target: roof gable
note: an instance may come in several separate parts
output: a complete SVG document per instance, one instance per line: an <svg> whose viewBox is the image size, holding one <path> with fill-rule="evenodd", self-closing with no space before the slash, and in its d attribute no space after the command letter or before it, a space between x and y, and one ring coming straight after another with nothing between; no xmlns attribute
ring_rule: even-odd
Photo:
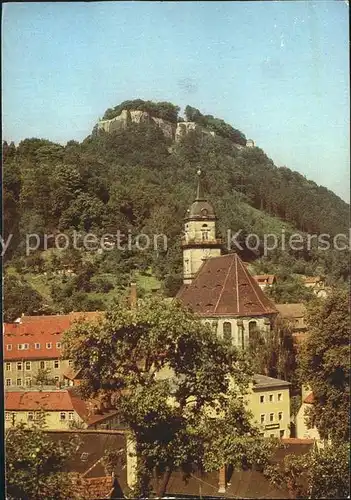
<svg viewBox="0 0 351 500"><path fill-rule="evenodd" d="M275 306L265 295L254 278L250 274L238 255L234 254L211 258L205 261L194 278L191 284L183 286L176 296L185 306L190 307L194 312L204 316L235 316L239 317L252 316L260 316L277 313Z"/></svg>

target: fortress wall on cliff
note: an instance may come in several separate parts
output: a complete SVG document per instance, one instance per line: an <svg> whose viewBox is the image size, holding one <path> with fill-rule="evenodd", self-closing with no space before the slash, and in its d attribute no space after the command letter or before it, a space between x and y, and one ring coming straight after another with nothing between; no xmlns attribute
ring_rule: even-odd
<svg viewBox="0 0 351 500"><path fill-rule="evenodd" d="M178 122L177 124L164 120L160 118L151 116L148 112L136 110L122 110L122 112L116 117L109 120L100 120L97 124L97 129L110 133L120 129L124 129L127 128L130 122L139 124L144 123L155 123L162 131L166 137L177 142L191 131L200 132L203 136L206 135L216 136L215 132L207 130L195 122ZM234 144L239 149L246 147L244 145ZM248 140L248 147L252 147L253 141Z"/></svg>

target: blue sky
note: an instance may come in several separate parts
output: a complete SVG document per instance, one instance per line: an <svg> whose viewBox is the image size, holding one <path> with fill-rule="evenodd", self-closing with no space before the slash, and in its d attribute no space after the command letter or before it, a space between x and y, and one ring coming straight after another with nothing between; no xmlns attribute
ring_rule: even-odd
<svg viewBox="0 0 351 500"><path fill-rule="evenodd" d="M108 107L112 107L127 99L167 100L182 107L189 104L225 120L242 131L270 156L277 166L284 165L331 189L344 199L349 200L349 104L348 6L344 0L311 1L231 2L163 2L24 3L4 4L3 9L3 70L2 74L3 102L3 139L17 143L26 137L41 137L65 144L69 139L81 140L89 134L97 120Z"/></svg>

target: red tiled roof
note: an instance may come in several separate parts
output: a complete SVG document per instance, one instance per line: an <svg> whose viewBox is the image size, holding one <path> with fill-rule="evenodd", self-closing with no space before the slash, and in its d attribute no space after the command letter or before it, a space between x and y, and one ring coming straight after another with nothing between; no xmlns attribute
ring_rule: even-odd
<svg viewBox="0 0 351 500"><path fill-rule="evenodd" d="M104 409L95 413L91 410L99 403L95 400L85 401L73 390L54 390L50 391L7 391L5 394L5 409L9 411L38 411L45 408L48 411L75 411L89 426L109 418L117 414L117 409Z"/></svg>
<svg viewBox="0 0 351 500"><path fill-rule="evenodd" d="M285 303L281 304L275 304L276 307L282 317L287 318L296 318L305 317L307 313L307 309L304 303Z"/></svg>
<svg viewBox="0 0 351 500"><path fill-rule="evenodd" d="M312 393L309 394L304 398L303 403L310 404L314 404L315 400L314 394Z"/></svg>
<svg viewBox="0 0 351 500"><path fill-rule="evenodd" d="M312 444L314 443L314 439L298 438L282 438L281 441L285 444Z"/></svg>
<svg viewBox="0 0 351 500"><path fill-rule="evenodd" d="M88 321L99 320L103 314L102 312L77 312L66 315L40 316L22 316L19 323L4 323L4 360L10 360L47 359L59 358L61 354L61 350L56 346L57 342L61 342L62 333L68 329L77 319L85 319ZM29 344L28 349L18 349L18 344ZM34 344L40 344L40 348L36 349ZM52 344L51 348L47 348L45 344ZM11 344L12 349L8 350L7 345Z"/></svg>
<svg viewBox="0 0 351 500"><path fill-rule="evenodd" d="M41 321L46 322L52 325L59 324L66 325L71 323L75 320L82 318L86 318L88 320L95 319L95 318L99 319L104 313L100 311L90 311L92 312L86 311L88 312L72 312L66 315L47 315L35 316L25 315L21 316L20 321L21 324L24 324Z"/></svg>
<svg viewBox="0 0 351 500"><path fill-rule="evenodd" d="M76 370L70 367L65 368L67 369L62 370L62 375L68 379L71 380L79 380L79 374L81 373L81 369Z"/></svg>
<svg viewBox="0 0 351 500"><path fill-rule="evenodd" d="M276 276L273 274L262 274L260 275L255 275L254 278L258 283L264 283L273 284L276 279Z"/></svg>
<svg viewBox="0 0 351 500"><path fill-rule="evenodd" d="M189 307L195 312L204 316L235 316L239 317L252 316L257 316L277 313L275 306L265 295L254 278L250 274L238 255L236 253L218 257L214 257L206 260L194 278L191 284L183 286L178 293L177 297L184 305Z"/></svg>
<svg viewBox="0 0 351 500"><path fill-rule="evenodd" d="M73 411L74 408L68 391L59 390L57 391L13 391L5 393L5 409L12 411L35 411L43 408L54 411Z"/></svg>

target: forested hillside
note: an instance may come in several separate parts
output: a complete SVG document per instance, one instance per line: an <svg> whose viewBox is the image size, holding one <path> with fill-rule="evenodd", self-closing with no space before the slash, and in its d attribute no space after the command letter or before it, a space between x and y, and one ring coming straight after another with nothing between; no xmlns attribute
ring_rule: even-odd
<svg viewBox="0 0 351 500"><path fill-rule="evenodd" d="M260 148L236 149L228 124L209 115L204 116L194 108L187 107L188 117L211 127L226 130L222 135L206 136L191 132L176 143L165 137L159 128L146 124L134 124L110 134L96 130L81 143L72 140L63 146L44 139L32 138L24 140L18 145L3 143L3 176L4 238L14 234L5 256L6 271L5 286L12 290L4 302L12 317L21 313L15 300L22 288L35 289L38 295L33 312L48 312L104 308L118 290L123 290L134 273L146 292L160 285L166 294L174 294L180 283L181 269L180 237L185 212L194 197L196 185L196 171L200 166L204 173L206 188L218 214L220 231L225 241L228 228L234 233L242 228L241 239L253 232L263 238L263 234L274 232L279 236L284 228L287 235L296 231L328 234L346 233L348 229L348 205L327 189L286 168L277 168ZM26 234L52 234L63 232L70 235L73 230L100 235L119 231L126 234L167 234L168 250L156 252L152 249L143 251L113 250L100 253L76 250L37 252L25 255ZM253 262L256 271L285 272L307 274L325 274L330 283L346 281L348 274L347 252L333 250L275 251L263 258L261 248L256 251L242 251L242 257ZM163 112L178 115L178 107L164 103ZM56 271L69 269L75 274L59 276ZM112 116L108 109L105 115Z"/></svg>

